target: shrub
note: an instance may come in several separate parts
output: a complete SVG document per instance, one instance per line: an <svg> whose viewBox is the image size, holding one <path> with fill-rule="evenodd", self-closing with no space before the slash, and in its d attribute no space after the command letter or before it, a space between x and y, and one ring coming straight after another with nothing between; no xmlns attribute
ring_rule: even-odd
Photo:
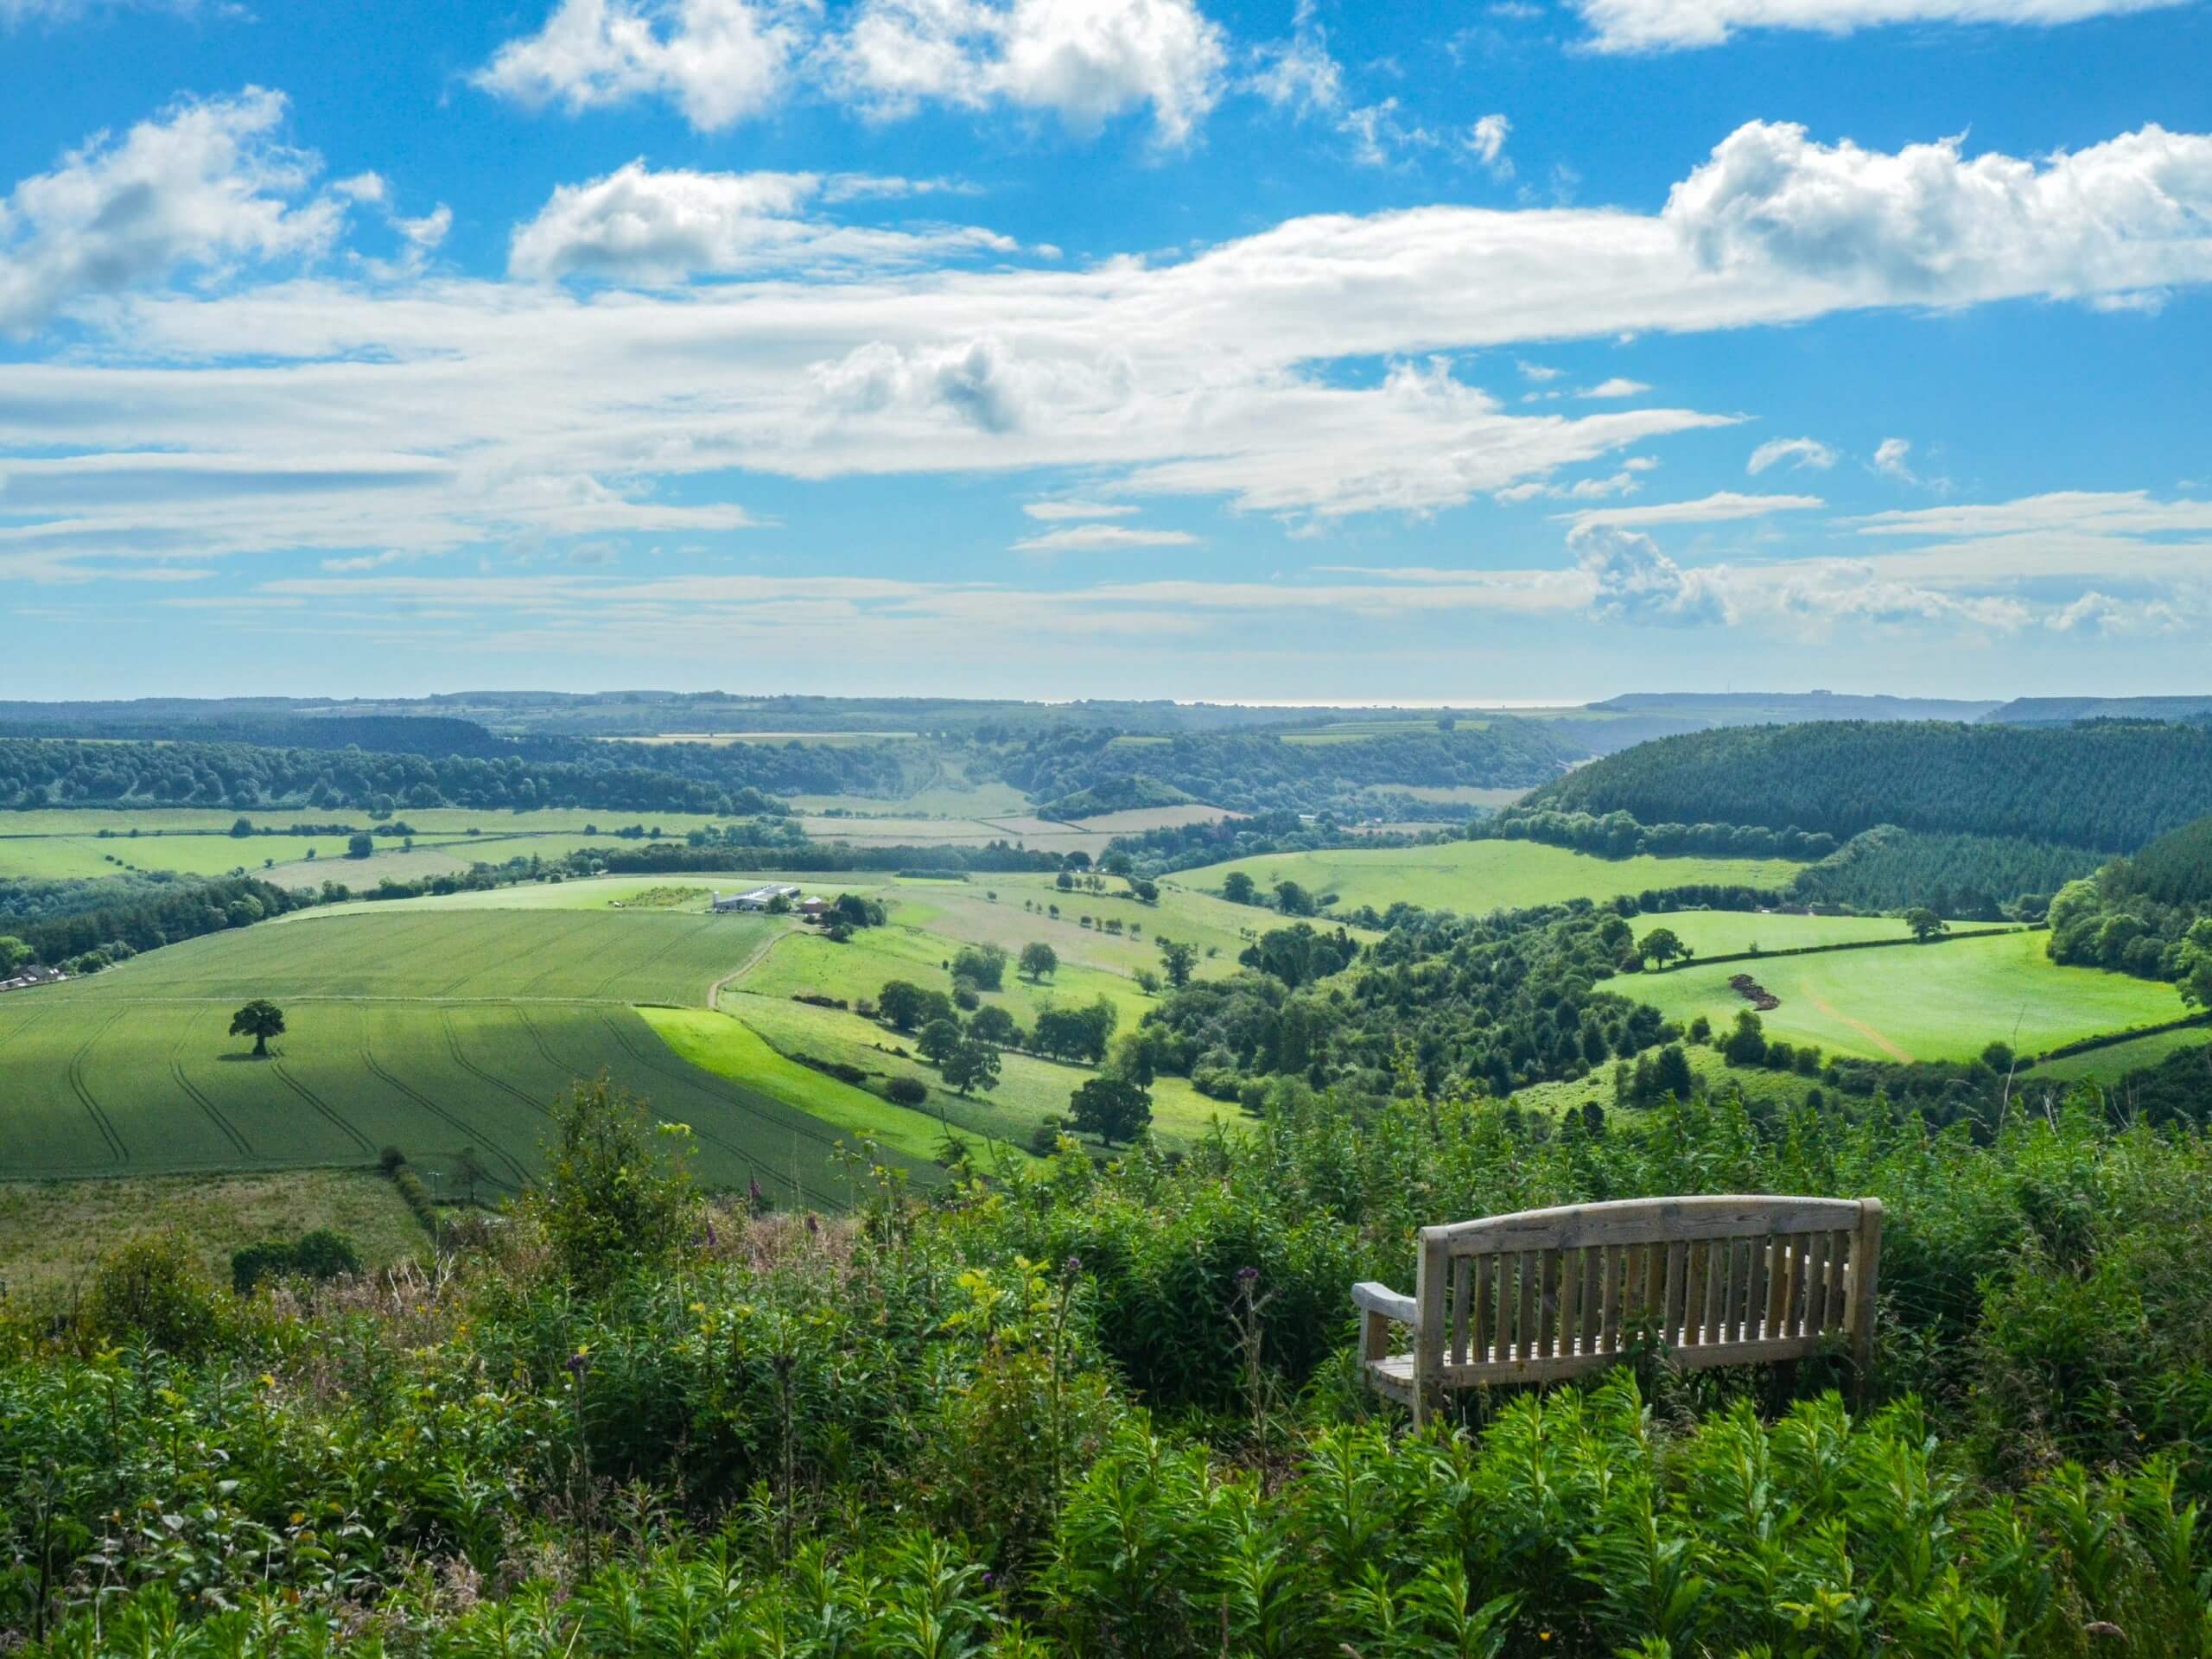
<svg viewBox="0 0 2212 1659"><path fill-rule="evenodd" d="M179 1236L167 1232L126 1242L100 1259L81 1313L86 1332L110 1344L137 1338L179 1357L192 1357L219 1345L225 1333L226 1317L215 1287L209 1281Z"/></svg>
<svg viewBox="0 0 2212 1659"><path fill-rule="evenodd" d="M625 1269L668 1260L693 1231L697 1205L683 1153L664 1149L689 1134L678 1125L658 1125L643 1103L601 1076L576 1088L556 1105L555 1141L545 1181L535 1205L564 1274L573 1283L587 1287L603 1285Z"/></svg>
<svg viewBox="0 0 2212 1659"><path fill-rule="evenodd" d="M921 1079L901 1076L891 1078L886 1084L884 1091L887 1099L902 1106L916 1107L924 1103L929 1097L929 1088Z"/></svg>

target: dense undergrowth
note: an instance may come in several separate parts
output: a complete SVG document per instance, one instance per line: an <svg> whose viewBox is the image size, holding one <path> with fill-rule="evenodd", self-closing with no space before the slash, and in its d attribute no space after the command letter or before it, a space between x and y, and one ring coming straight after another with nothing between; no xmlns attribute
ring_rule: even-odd
<svg viewBox="0 0 2212 1659"><path fill-rule="evenodd" d="M1758 1111L1731 1096L1546 1123L1485 1097L1425 1098L1411 1067L1379 1102L1281 1088L1264 1121L1173 1161L1143 1148L1105 1168L1076 1152L915 1198L880 1171L855 1216L831 1220L696 1205L667 1154L683 1143L596 1089L565 1104L548 1189L430 1269L237 1298L199 1283L156 1243L123 1253L72 1308L10 1308L0 1378L0 1619L42 1655L830 1656L2050 1655L2212 1653L2212 1544L2197 1525L2212 1467L2212 1149L2197 1131L2113 1126L2092 1102L2018 1103L1994 1128L1935 1130L1878 1098L1851 1111ZM1356 1386L1346 1290L1362 1276L1405 1282L1419 1224L1578 1198L1737 1189L1880 1195L1890 1213L1874 1374L1821 1358L1788 1371L1679 1374L1656 1352L1590 1388L1476 1396L1421 1438Z"/></svg>

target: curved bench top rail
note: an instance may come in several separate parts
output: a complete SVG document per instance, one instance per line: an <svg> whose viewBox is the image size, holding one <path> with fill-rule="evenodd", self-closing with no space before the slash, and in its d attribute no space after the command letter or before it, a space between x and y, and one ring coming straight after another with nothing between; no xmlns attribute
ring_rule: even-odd
<svg viewBox="0 0 2212 1659"><path fill-rule="evenodd" d="M1637 1198L1556 1207L1421 1229L1420 1237L1425 1249L1441 1247L1449 1256L1770 1235L1850 1230L1857 1226L1871 1201L1782 1195L1726 1195L1690 1198Z"/></svg>

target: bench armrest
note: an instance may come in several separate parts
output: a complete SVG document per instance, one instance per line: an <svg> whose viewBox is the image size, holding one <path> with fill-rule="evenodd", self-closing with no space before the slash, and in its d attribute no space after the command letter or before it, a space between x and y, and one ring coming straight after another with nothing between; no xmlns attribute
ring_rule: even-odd
<svg viewBox="0 0 2212 1659"><path fill-rule="evenodd" d="M1418 1325L1418 1309L1414 1298L1396 1293L1378 1282L1364 1281L1353 1286L1351 1294L1355 1305L1364 1312L1410 1325Z"/></svg>

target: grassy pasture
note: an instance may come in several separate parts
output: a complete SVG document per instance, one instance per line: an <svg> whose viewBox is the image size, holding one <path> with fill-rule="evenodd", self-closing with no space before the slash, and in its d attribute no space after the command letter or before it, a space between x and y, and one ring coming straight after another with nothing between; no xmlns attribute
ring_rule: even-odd
<svg viewBox="0 0 2212 1659"><path fill-rule="evenodd" d="M1332 850L1265 855L1185 870L1172 879L1179 887L1217 894L1225 874L1240 868L1264 890L1286 879L1297 881L1316 896L1334 893L1344 909L1370 904L1379 912L1397 901L1471 914L1557 902L1580 897L1600 899L1651 888L1711 883L1776 888L1786 886L1802 867L1782 860L1645 856L1609 860L1526 841L1459 841L1403 849Z"/></svg>
<svg viewBox="0 0 2212 1659"><path fill-rule="evenodd" d="M1768 1038L1815 1044L1827 1052L1888 1059L1931 1060L1970 1058L1994 1038L2027 1055L2091 1036L2174 1019L2184 1012L2173 987L2094 969L2053 965L2044 954L2045 935L2023 932L1929 944L1778 958L1765 963L1716 963L1641 976L1624 989L1684 1023L1701 1014L1721 1027L1748 1005L1727 983L1731 975L1749 970L1782 1004L1760 1016Z"/></svg>
<svg viewBox="0 0 2212 1659"><path fill-rule="evenodd" d="M860 1067L878 1077L908 1077L922 1082L931 1092L918 1113L965 1131L1021 1147L1044 1116L1065 1114L1071 1092L1095 1074L1090 1069L1010 1052L1002 1056L1001 1083L995 1090L964 1099L942 1086L935 1070L912 1054L912 1039L850 1013L739 992L724 995L722 1005L785 1054L802 1052ZM1217 1115L1234 1121L1239 1115L1234 1106L1207 1100L1180 1077L1161 1077L1154 1084L1154 1131L1170 1147L1194 1144Z"/></svg>
<svg viewBox="0 0 2212 1659"><path fill-rule="evenodd" d="M1702 910L1643 914L1629 919L1638 938L1662 926L1671 930L1702 958L1758 950L1772 951L1870 942L1909 942L1912 936L1902 919L1885 917L1827 917L1767 912ZM1986 925L1961 922L1954 926L1975 929Z"/></svg>
<svg viewBox="0 0 2212 1659"><path fill-rule="evenodd" d="M0 1280L12 1294L57 1291L86 1279L101 1254L136 1237L173 1233L213 1278L227 1283L231 1253L250 1243L327 1226L349 1236L372 1268L415 1255L429 1243L426 1235L386 1178L360 1170L315 1170L221 1176L176 1175L64 1181L0 1183Z"/></svg>
<svg viewBox="0 0 2212 1659"><path fill-rule="evenodd" d="M2201 1026L2155 1033L2078 1054L2063 1057L2037 1066L2028 1075L2032 1080L2068 1082L2082 1079L2111 1084L2132 1071L2154 1066L2177 1051L2202 1051L2209 1063L2212 1063L2212 1029Z"/></svg>

